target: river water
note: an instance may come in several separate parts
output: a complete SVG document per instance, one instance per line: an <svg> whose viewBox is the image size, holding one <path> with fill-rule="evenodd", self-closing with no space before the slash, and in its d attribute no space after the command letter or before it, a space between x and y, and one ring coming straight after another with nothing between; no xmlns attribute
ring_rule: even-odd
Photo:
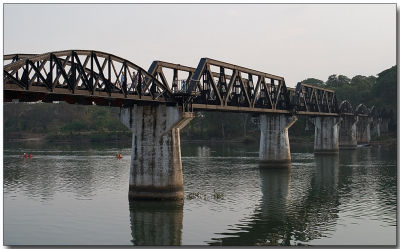
<svg viewBox="0 0 400 249"><path fill-rule="evenodd" d="M396 147L371 146L359 148L353 151L340 151L339 155L314 156L312 146L291 144L292 170L263 170L258 167L258 145L228 144L217 143L213 144L182 142L182 158L185 194L184 202L128 202L128 185L130 157L130 148L119 149L114 146L75 144L47 146L35 143L15 144L4 144L4 244L11 245L257 245L396 245L397 182ZM35 156L31 159L22 159L21 155L28 151ZM123 159L115 160L116 151L122 151Z"/></svg>

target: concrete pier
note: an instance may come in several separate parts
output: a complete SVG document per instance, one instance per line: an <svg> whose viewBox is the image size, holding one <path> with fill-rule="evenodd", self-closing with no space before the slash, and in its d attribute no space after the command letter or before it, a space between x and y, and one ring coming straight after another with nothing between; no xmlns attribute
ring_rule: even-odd
<svg viewBox="0 0 400 249"><path fill-rule="evenodd" d="M314 120L315 128L314 149L314 153L328 153L326 154L334 153L338 153L339 149L339 125L342 119L337 117L315 117Z"/></svg>
<svg viewBox="0 0 400 249"><path fill-rule="evenodd" d="M297 116L289 116L282 114L260 114L260 128L261 132L260 143L259 155L260 161L260 167L265 168L286 168L291 166L291 160L288 130L297 120Z"/></svg>
<svg viewBox="0 0 400 249"><path fill-rule="evenodd" d="M129 186L129 199L184 199L180 141L180 130L188 124L194 117L193 113L181 112L177 106L168 106L164 104L157 104L155 105L136 105L132 108L121 108L120 120L125 125L132 130L132 145Z"/></svg>
<svg viewBox="0 0 400 249"><path fill-rule="evenodd" d="M373 117L371 121L371 137L380 137L381 133L381 122L382 122L381 118L377 117Z"/></svg>
<svg viewBox="0 0 400 249"><path fill-rule="evenodd" d="M357 145L357 130L358 116L346 115L347 116L343 116L343 120L340 124L339 135L339 148L342 149L356 149Z"/></svg>
<svg viewBox="0 0 400 249"><path fill-rule="evenodd" d="M361 116L359 117L359 121L357 124L357 143L360 144L369 144L371 139L370 130L370 118L367 116Z"/></svg>
<svg viewBox="0 0 400 249"><path fill-rule="evenodd" d="M380 132L383 133L387 133L388 131L389 119L387 118L382 118L381 121L380 128Z"/></svg>

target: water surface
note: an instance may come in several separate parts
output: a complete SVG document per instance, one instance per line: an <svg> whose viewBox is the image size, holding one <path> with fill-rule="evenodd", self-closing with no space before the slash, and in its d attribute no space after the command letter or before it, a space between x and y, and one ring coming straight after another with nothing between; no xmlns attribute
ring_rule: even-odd
<svg viewBox="0 0 400 249"><path fill-rule="evenodd" d="M127 198L130 157L130 148L120 148L114 145L78 145L6 144L4 151L4 244L10 245L255 245L396 245L397 174L395 147L363 147L353 151L341 150L339 155L327 156L314 156L312 146L292 145L292 170L265 170L258 167L258 146L237 144L199 144L182 142L182 151L185 197L197 193L196 198L186 199L182 202L129 202ZM23 152L33 153L33 159L21 159ZM116 151L122 151L123 159L115 160Z"/></svg>

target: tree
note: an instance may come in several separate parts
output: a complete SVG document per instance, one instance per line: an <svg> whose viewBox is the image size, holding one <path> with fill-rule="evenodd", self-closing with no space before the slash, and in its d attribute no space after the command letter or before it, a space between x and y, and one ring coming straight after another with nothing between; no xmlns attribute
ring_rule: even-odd
<svg viewBox="0 0 400 249"><path fill-rule="evenodd" d="M322 87L324 84L325 83L321 80L313 78L308 78L302 81L302 82L306 84L315 85L313 86L318 86Z"/></svg>
<svg viewBox="0 0 400 249"><path fill-rule="evenodd" d="M338 76L335 74L329 76L327 81L326 81L325 85L330 88L336 88L345 86L350 84L350 80L347 76L341 75Z"/></svg>

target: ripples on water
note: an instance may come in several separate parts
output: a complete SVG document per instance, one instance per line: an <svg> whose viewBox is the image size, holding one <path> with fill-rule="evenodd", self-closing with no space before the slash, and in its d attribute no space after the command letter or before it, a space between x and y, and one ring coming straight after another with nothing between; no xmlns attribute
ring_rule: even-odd
<svg viewBox="0 0 400 249"><path fill-rule="evenodd" d="M258 169L258 146L222 145L199 145L182 143L182 157L186 197L190 193L201 193L204 198L187 199L183 202L128 202L127 197L130 159L130 148L122 149L123 160L116 160L114 156L121 149L111 148L70 147L31 149L34 159L22 159L23 149L8 148L4 150L4 242L9 245L40 244L149 245L284 245L319 244L323 245L396 244L397 180L396 149L392 147L367 147L352 151L341 151L339 156L320 156L312 154L312 148L292 146L292 168L288 170L270 170ZM223 193L223 198L213 198L213 192Z"/></svg>

